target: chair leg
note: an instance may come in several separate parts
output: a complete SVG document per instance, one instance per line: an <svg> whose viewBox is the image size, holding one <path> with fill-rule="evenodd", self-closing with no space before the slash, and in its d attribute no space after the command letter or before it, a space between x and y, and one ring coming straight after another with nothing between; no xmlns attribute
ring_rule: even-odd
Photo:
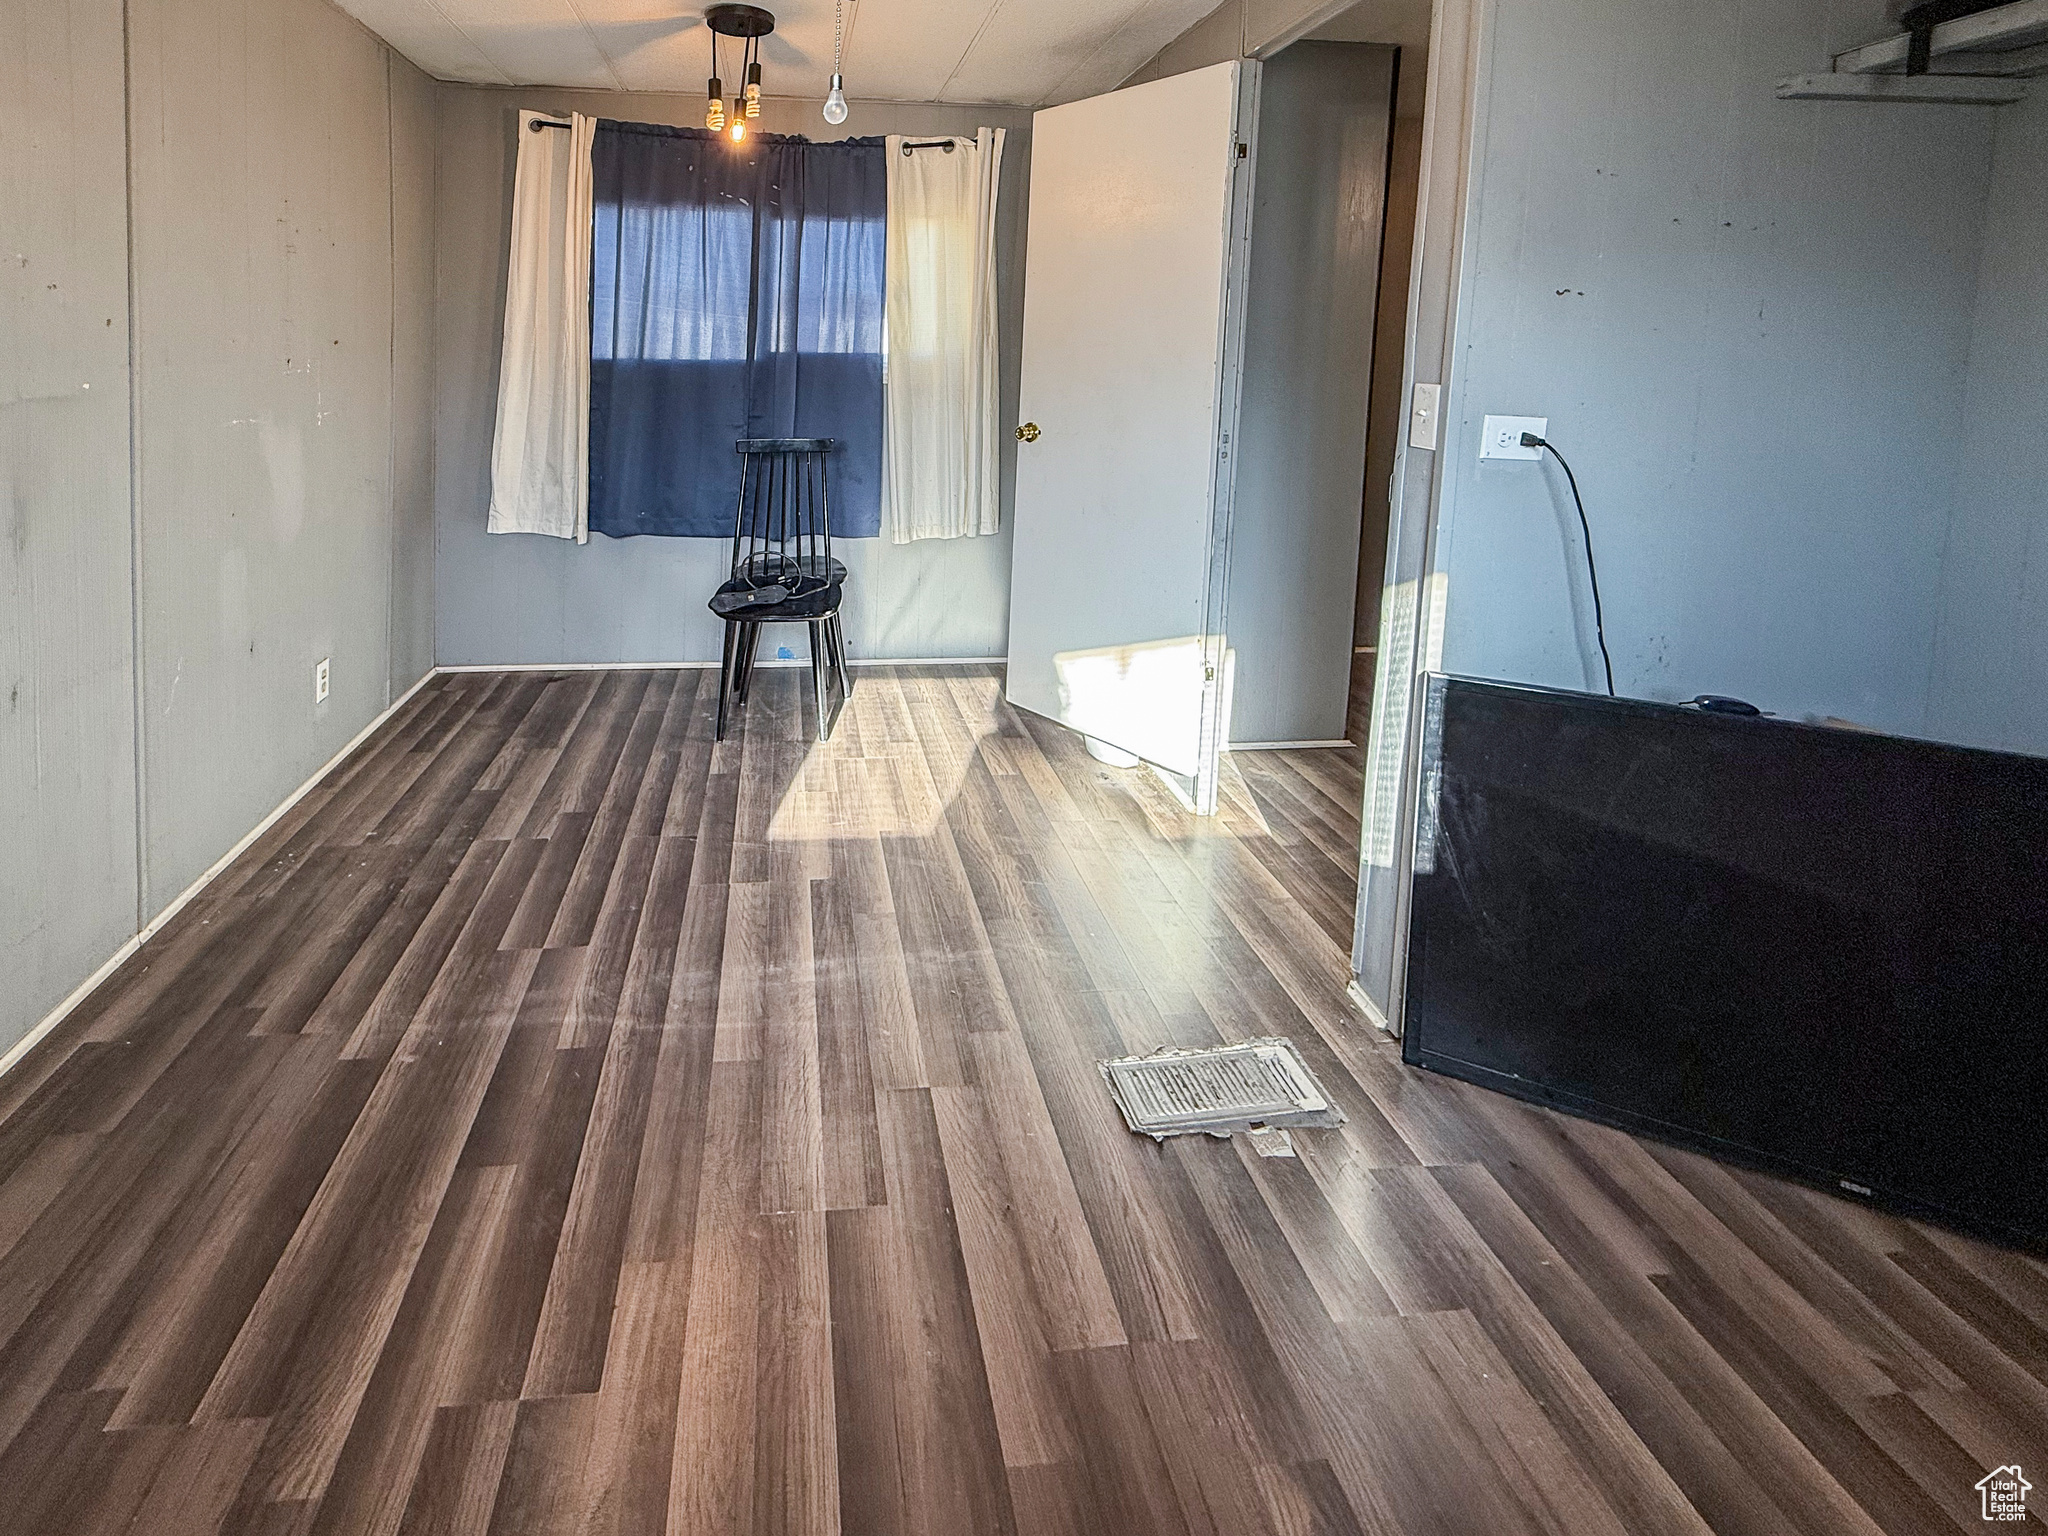
<svg viewBox="0 0 2048 1536"><path fill-rule="evenodd" d="M728 619L724 626L723 649L715 733L715 740L722 741L726 737L730 696L732 691L737 651L737 632L740 626Z"/></svg>
<svg viewBox="0 0 2048 1536"><path fill-rule="evenodd" d="M749 698L755 654L758 648L759 624L754 622L741 622L740 627L740 654L736 661L735 697L739 705L744 706Z"/></svg>
<svg viewBox="0 0 2048 1536"><path fill-rule="evenodd" d="M819 621L810 621L808 625L810 640L810 654L814 700L817 718L817 736L820 741L829 740L830 726L827 703L827 684L829 657L826 647L825 624Z"/></svg>
<svg viewBox="0 0 2048 1536"><path fill-rule="evenodd" d="M842 703L850 699L850 679L846 659L840 614L834 612L827 621L828 636L834 667L839 681Z"/></svg>

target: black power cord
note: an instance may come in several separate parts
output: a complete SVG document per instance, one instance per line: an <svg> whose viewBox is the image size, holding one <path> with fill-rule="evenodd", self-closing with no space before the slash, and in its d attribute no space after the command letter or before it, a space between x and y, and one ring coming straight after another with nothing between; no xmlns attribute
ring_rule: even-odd
<svg viewBox="0 0 2048 1536"><path fill-rule="evenodd" d="M1533 433L1525 432L1520 437L1521 446L1538 448L1549 452L1557 461L1566 474L1574 499L1582 529L1596 625L1596 636L1603 661L1607 690L1610 697L1616 696L1612 664L1604 634L1604 620L1587 514L1571 467L1560 452L1545 439Z"/></svg>

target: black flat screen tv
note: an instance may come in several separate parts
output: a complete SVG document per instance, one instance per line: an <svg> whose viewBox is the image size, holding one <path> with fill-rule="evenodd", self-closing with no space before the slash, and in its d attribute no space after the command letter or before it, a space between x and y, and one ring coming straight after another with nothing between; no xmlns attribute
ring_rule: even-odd
<svg viewBox="0 0 2048 1536"><path fill-rule="evenodd" d="M1404 1054L1410 1063L2007 1242L2048 1251L2048 760L1842 729L1449 677L1426 682L1424 773L1408 948Z"/></svg>

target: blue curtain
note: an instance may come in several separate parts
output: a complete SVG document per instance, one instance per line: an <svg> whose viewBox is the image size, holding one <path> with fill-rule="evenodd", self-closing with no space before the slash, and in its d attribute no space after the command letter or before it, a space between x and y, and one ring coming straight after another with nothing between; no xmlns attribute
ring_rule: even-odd
<svg viewBox="0 0 2048 1536"><path fill-rule="evenodd" d="M881 138L814 144L799 137L757 134L741 146L709 131L601 120L595 134L589 526L602 534L730 537L739 487L738 437L820 436L839 440L831 465L832 525L836 536L873 537L880 533L886 166Z"/></svg>

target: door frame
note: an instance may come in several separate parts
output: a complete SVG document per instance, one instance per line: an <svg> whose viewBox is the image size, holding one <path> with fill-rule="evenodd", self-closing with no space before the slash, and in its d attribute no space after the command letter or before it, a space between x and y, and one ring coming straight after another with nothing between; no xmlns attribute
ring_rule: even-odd
<svg viewBox="0 0 2048 1536"><path fill-rule="evenodd" d="M1262 63L1253 57L1237 60L1234 96L1236 158L1232 161L1229 224L1227 233L1215 417L1218 424L1212 475L1211 508L1207 542L1208 585L1204 595L1203 658L1206 684L1202 696L1200 771L1189 788L1189 807L1199 816L1218 812L1223 761L1228 744L1231 691L1227 637L1231 540L1234 521L1245 346L1244 342L1256 184ZM1163 775L1171 788L1179 788L1170 775Z"/></svg>
<svg viewBox="0 0 2048 1536"><path fill-rule="evenodd" d="M1449 455L1461 450L1463 375L1457 366L1461 309L1470 289L1467 237L1476 185L1475 154L1485 138L1483 82L1489 77L1493 0L1434 0L1420 175L1403 366L1404 417L1413 410L1417 383L1440 385L1436 449L1414 448L1404 427L1390 489L1389 527L1371 723L1367 746L1350 995L1380 1029L1399 1037L1405 1012L1406 958L1420 773L1423 679L1440 668L1448 580L1439 563L1438 531L1450 493Z"/></svg>

